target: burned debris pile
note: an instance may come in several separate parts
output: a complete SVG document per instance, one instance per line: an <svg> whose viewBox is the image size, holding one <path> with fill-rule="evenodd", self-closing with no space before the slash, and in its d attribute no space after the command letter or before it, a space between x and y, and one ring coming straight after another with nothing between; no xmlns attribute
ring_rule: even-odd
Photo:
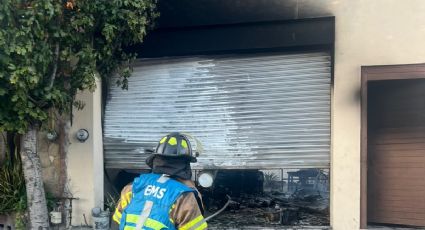
<svg viewBox="0 0 425 230"><path fill-rule="evenodd" d="M216 172L214 184L211 188L201 190L208 215L215 212L221 208L227 201L226 195L230 196L232 201L225 211L208 222L211 227L238 228L242 229L248 226L275 228L286 226L329 226L329 203L328 176L319 170L301 170L294 172L287 172L288 176L285 181L275 175L270 174L257 170L225 170Z"/></svg>

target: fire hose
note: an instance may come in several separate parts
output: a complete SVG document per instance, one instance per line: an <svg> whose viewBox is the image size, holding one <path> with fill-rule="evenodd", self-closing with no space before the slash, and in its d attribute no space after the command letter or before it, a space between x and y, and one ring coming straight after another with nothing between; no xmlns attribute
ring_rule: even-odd
<svg viewBox="0 0 425 230"><path fill-rule="evenodd" d="M225 196L229 199L228 200L224 206L219 210L211 215L205 218L205 221L208 221L215 217L224 211L230 204L230 203L234 202L230 199L232 198L228 195Z"/></svg>

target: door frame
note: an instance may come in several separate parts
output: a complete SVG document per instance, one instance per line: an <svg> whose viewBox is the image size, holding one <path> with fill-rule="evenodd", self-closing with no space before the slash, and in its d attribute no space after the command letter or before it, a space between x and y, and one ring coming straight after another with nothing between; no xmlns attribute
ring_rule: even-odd
<svg viewBox="0 0 425 230"><path fill-rule="evenodd" d="M360 181L360 229L367 229L367 169L368 160L367 145L367 123L368 125L367 116L367 96L368 82L375 81L413 79L425 79L425 63L421 64L390 65L380 66L362 66L361 69L361 147L360 164L361 168Z"/></svg>

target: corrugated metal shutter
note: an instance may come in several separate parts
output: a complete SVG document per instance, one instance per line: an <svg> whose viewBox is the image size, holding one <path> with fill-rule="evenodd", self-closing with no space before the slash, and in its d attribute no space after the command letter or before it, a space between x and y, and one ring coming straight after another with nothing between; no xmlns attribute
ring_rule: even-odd
<svg viewBox="0 0 425 230"><path fill-rule="evenodd" d="M328 53L276 54L268 54L214 56L141 60L134 69L133 75L129 80L129 91L124 91L116 87L111 88L105 111L104 128L105 162L107 168L146 168L144 148L153 148L162 135L174 131L185 131L201 140L205 151L193 168L270 168L329 167L330 139L330 103L331 59Z"/></svg>

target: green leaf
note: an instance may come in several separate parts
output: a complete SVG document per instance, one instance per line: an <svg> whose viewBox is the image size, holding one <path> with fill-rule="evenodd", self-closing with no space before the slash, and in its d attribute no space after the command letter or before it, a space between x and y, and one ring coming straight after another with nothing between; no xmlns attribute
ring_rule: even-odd
<svg viewBox="0 0 425 230"><path fill-rule="evenodd" d="M26 8L21 5L24 1L7 1L0 3L0 94L3 106L0 111L0 130L12 131L24 133L29 124L43 122L48 118L48 111L53 106L61 112L67 111L71 106L78 90L92 90L96 88L94 73L99 73L103 79L108 80L116 73L121 72L118 82L126 89L132 69L126 69L133 57L132 53L121 48L137 43L141 43L146 31L157 16L154 0L86 1L76 1L73 9L67 9L63 1L28 1L32 8ZM52 73L55 67L55 48L59 43L60 52L53 86L50 85ZM26 95L31 95L36 98L37 103L31 101Z"/></svg>
<svg viewBox="0 0 425 230"><path fill-rule="evenodd" d="M11 99L12 102L16 102L19 98L18 95L13 95Z"/></svg>
<svg viewBox="0 0 425 230"><path fill-rule="evenodd" d="M16 70L16 66L12 63L11 62L8 66L8 69L11 70Z"/></svg>

